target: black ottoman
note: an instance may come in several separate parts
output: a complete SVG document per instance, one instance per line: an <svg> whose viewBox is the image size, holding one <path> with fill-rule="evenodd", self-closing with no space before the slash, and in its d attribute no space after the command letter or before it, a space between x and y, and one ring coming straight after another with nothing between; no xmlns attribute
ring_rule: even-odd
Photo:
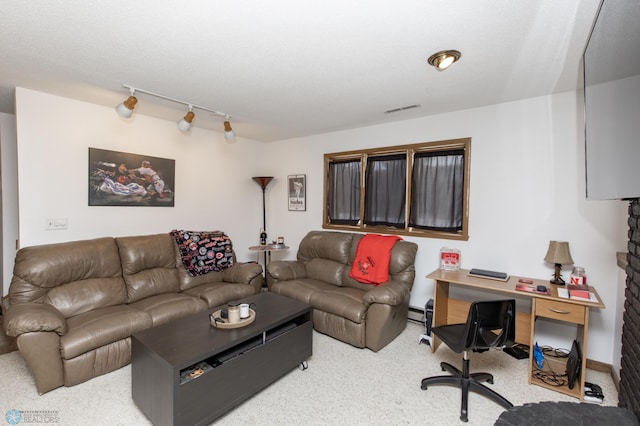
<svg viewBox="0 0 640 426"><path fill-rule="evenodd" d="M587 403L557 402L542 402L540 403L532 403L513 407L502 413L494 424L498 426L515 426L532 425L559 426L569 425L608 426L612 425L621 426L634 426L639 425L637 418L632 412L624 408L605 406Z"/></svg>

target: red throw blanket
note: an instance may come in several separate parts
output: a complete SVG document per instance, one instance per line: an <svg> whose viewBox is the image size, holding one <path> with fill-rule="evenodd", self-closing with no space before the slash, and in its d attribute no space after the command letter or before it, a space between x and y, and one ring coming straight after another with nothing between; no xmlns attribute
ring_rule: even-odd
<svg viewBox="0 0 640 426"><path fill-rule="evenodd" d="M398 236L387 236L372 234L367 234L359 241L352 267L349 274L350 277L360 282L370 284L378 284L388 281L388 276L391 250L396 241L403 239Z"/></svg>

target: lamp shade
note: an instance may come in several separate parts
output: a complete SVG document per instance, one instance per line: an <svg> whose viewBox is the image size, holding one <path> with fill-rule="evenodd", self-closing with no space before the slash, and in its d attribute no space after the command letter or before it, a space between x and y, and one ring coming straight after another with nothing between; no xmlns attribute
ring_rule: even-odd
<svg viewBox="0 0 640 426"><path fill-rule="evenodd" d="M224 136L226 141L230 143L235 142L236 138L235 132L233 130L229 121L227 119L224 123Z"/></svg>
<svg viewBox="0 0 640 426"><path fill-rule="evenodd" d="M185 116L180 120L177 123L179 129L184 132L188 132L191 128L193 120L195 116L194 112L190 110L189 110Z"/></svg>
<svg viewBox="0 0 640 426"><path fill-rule="evenodd" d="M116 112L121 116L125 118L130 118L137 103L137 98L132 95L122 103L116 106Z"/></svg>
<svg viewBox="0 0 640 426"><path fill-rule="evenodd" d="M266 188L273 178L273 176L260 176L258 177L253 177L252 179L261 186L263 190L266 189Z"/></svg>
<svg viewBox="0 0 640 426"><path fill-rule="evenodd" d="M568 265L573 264L573 260L570 253L569 248L568 242L560 241L550 241L549 245L548 250L544 259L545 261L550 263L564 265Z"/></svg>

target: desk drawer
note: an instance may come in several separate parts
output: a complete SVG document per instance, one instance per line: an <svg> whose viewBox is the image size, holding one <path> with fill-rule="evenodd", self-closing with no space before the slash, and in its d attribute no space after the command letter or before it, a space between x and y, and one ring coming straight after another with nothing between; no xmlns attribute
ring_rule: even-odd
<svg viewBox="0 0 640 426"><path fill-rule="evenodd" d="M573 303L548 300L540 298L535 300L536 311L534 315L579 324L584 324L585 314L585 306L573 304Z"/></svg>

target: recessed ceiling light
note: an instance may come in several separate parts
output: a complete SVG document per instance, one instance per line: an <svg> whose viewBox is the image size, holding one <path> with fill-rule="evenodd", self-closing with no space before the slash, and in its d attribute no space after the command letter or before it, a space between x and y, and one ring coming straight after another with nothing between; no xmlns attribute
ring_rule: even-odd
<svg viewBox="0 0 640 426"><path fill-rule="evenodd" d="M436 53L432 55L428 59L428 63L433 66L439 71L442 71L446 69L455 62L460 59L461 55L460 51L454 50L445 50Z"/></svg>

